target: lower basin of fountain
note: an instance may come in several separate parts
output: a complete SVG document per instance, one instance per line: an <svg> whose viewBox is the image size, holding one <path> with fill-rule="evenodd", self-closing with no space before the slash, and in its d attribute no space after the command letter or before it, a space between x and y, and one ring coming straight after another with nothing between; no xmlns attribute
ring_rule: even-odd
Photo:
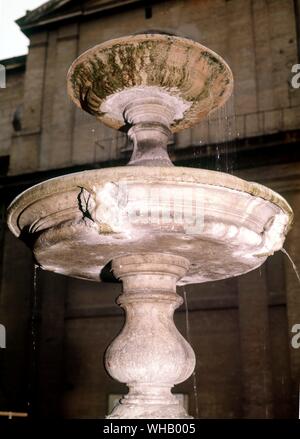
<svg viewBox="0 0 300 439"><path fill-rule="evenodd" d="M8 224L12 232L30 245L37 261L44 269L75 277L99 281L103 267L116 257L129 254L156 252L182 256L190 260L190 268L179 284L196 283L227 278L245 273L260 266L270 254L281 248L292 219L292 209L282 197L269 189L256 183L251 183L221 172L179 167L155 167L131 166L80 172L52 179L28 189L15 199L9 208Z"/></svg>

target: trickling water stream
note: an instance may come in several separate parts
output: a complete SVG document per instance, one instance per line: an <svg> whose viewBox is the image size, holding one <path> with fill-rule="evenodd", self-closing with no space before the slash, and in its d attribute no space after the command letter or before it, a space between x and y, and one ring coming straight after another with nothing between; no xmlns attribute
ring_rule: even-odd
<svg viewBox="0 0 300 439"><path fill-rule="evenodd" d="M29 354L31 359L31 368L29 378L28 387L28 391L29 395L27 405L28 411L32 416L34 401L35 383L37 368L37 334L38 330L37 326L38 312L38 278L39 266L35 264L33 274L33 287L31 305L31 318L30 327L31 339L30 350Z"/></svg>
<svg viewBox="0 0 300 439"><path fill-rule="evenodd" d="M199 419L199 411L198 398L197 379L196 372L196 368L195 368L192 375L193 381L193 385L194 399L195 405L196 419ZM185 289L183 289L184 300L185 306L186 326L186 338L189 344L191 344L190 330L189 319L189 314L187 297Z"/></svg>
<svg viewBox="0 0 300 439"><path fill-rule="evenodd" d="M216 110L205 120L200 121L197 127L197 138L192 140L194 145L203 145L203 148L197 148L197 154L193 153L195 157L198 156L199 166L210 169L233 174L234 169L236 166L236 155L237 141L239 137L239 133L237 131L234 98L233 94L222 107ZM207 164L204 162L208 160Z"/></svg>
<svg viewBox="0 0 300 439"><path fill-rule="evenodd" d="M285 254L289 260L296 275L299 283L300 285L300 275L296 265L295 264L293 260L287 251L283 248L281 248L281 252Z"/></svg>
<svg viewBox="0 0 300 439"><path fill-rule="evenodd" d="M37 327L38 297L38 291L37 284L38 278L38 274L39 266L35 264L34 267L33 288L33 296L32 307L31 328L31 332L33 344L33 350L36 351L36 343Z"/></svg>

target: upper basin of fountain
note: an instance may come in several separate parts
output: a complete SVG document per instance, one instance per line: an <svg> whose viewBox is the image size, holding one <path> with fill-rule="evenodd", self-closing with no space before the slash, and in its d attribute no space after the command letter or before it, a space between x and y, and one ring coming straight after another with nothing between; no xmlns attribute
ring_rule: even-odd
<svg viewBox="0 0 300 439"><path fill-rule="evenodd" d="M125 126L124 113L126 105L134 99L142 98L146 96L157 97L165 102L173 112L170 129L174 132L187 128L197 123L215 109L223 105L232 92L233 80L231 70L221 57L209 49L196 42L183 38L158 34L142 34L114 39L91 48L74 61L68 73L68 93L77 106L94 115L104 123L111 127L119 129Z"/></svg>

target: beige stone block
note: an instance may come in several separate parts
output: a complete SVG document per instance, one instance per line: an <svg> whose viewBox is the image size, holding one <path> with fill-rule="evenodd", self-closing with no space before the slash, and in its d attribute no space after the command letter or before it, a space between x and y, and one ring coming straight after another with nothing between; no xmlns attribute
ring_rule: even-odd
<svg viewBox="0 0 300 439"><path fill-rule="evenodd" d="M266 2L259 0L255 0L252 2L253 14L253 35L255 42L255 55L256 81L258 105L258 111L274 109L274 102L272 78L272 72L273 70L272 57L270 56L271 48L268 6Z"/></svg>
<svg viewBox="0 0 300 439"><path fill-rule="evenodd" d="M0 155L5 155L9 154L12 141L12 136L14 132L13 124L12 124L15 113L17 109L21 110L21 105L23 101L24 83L24 77L23 72L9 72L8 70L6 77L6 88L0 90ZM21 111L19 111L20 116L21 118Z"/></svg>
<svg viewBox="0 0 300 439"><path fill-rule="evenodd" d="M281 131L283 127L283 119L282 110L277 110L273 111L266 111L263 116L264 116L264 133L266 134Z"/></svg>
<svg viewBox="0 0 300 439"><path fill-rule="evenodd" d="M246 137L256 136L262 134L263 130L263 125L262 121L263 115L260 113L256 113L254 114L249 114L245 116Z"/></svg>
<svg viewBox="0 0 300 439"><path fill-rule="evenodd" d="M271 39L271 48L270 57L271 55L273 65L272 80L273 87L275 108L281 108L288 107L290 103L289 93L290 63L295 61L297 59L296 48L296 36L293 1L288 0L284 0L281 2L271 0L268 10L269 10L269 19Z"/></svg>
<svg viewBox="0 0 300 439"><path fill-rule="evenodd" d="M285 130L290 130L299 129L300 125L300 105L299 107L295 107L286 109L283 110L283 126Z"/></svg>
<svg viewBox="0 0 300 439"><path fill-rule="evenodd" d="M44 31L40 32L34 33L30 36L30 49L31 51L31 47L37 45L42 45L47 44L48 38L48 34L46 31L42 32Z"/></svg>
<svg viewBox="0 0 300 439"><path fill-rule="evenodd" d="M116 146L117 148L116 136L117 132L101 123L98 123L95 129L94 136L95 158L96 162L102 162L116 158Z"/></svg>
<svg viewBox="0 0 300 439"><path fill-rule="evenodd" d="M187 129L185 130L175 134L175 148L178 149L184 148L192 145L192 134L191 129Z"/></svg>
<svg viewBox="0 0 300 439"><path fill-rule="evenodd" d="M243 114L257 111L255 72L255 59L253 55L254 48L253 43L252 22L251 1L241 1L239 2L227 2L228 20L228 61L233 71L235 79L235 93L236 91L235 105L237 114Z"/></svg>
<svg viewBox="0 0 300 439"><path fill-rule="evenodd" d="M74 114L75 108L68 95L66 87L66 76L70 65L77 54L77 42L76 38L58 40L56 50L56 57L55 74L54 78L55 82L55 90L56 90L53 101L52 130L52 143L49 158L49 167L65 166L71 163L72 157L72 148L74 121Z"/></svg>
<svg viewBox="0 0 300 439"><path fill-rule="evenodd" d="M209 136L208 121L206 120L202 121L191 129L192 145L197 146L199 146L204 145L209 143Z"/></svg>
<svg viewBox="0 0 300 439"><path fill-rule="evenodd" d="M236 138L239 139L244 138L242 137L246 136L245 121L245 116L243 115L239 115L241 116L235 116L235 124Z"/></svg>
<svg viewBox="0 0 300 439"><path fill-rule="evenodd" d="M215 143L223 143L225 140L224 123L224 119L219 115L220 116L216 119L209 119L208 127L209 133L209 142L210 144Z"/></svg>
<svg viewBox="0 0 300 439"><path fill-rule="evenodd" d="M78 30L79 26L78 23L72 23L70 24L64 24L64 26L59 27L58 32L58 37L59 39L68 38L77 38L78 34Z"/></svg>
<svg viewBox="0 0 300 439"><path fill-rule="evenodd" d="M41 45L30 48L27 60L25 78L24 101L24 114L23 121L24 129L30 130L40 128L43 93L45 60L47 52L46 51L46 43Z"/></svg>
<svg viewBox="0 0 300 439"><path fill-rule="evenodd" d="M53 101L56 93L58 93L55 74L56 72L56 63L57 41L57 31L53 30L49 35L45 71L45 77L43 95L42 112L41 116L42 120L42 127L40 151L40 156L39 165L40 169L48 169L50 164L51 150L52 146L53 124Z"/></svg>
<svg viewBox="0 0 300 439"><path fill-rule="evenodd" d="M121 132L117 132L116 135L116 158L119 158L124 150L127 148L128 143L126 134Z"/></svg>
<svg viewBox="0 0 300 439"><path fill-rule="evenodd" d="M244 80L239 75L237 72L235 79L235 108L237 114L246 114L258 111L257 110L256 86L254 77Z"/></svg>
<svg viewBox="0 0 300 439"><path fill-rule="evenodd" d="M12 175L20 174L28 172L35 172L38 168L38 157L40 141L40 132L33 132L31 133L22 133L21 135L17 135L13 137L11 149L9 174Z"/></svg>
<svg viewBox="0 0 300 439"><path fill-rule="evenodd" d="M98 127L98 123L93 116L90 115L75 107L74 126L73 137L72 160L73 164L78 164L91 163L95 161L95 142L96 138L95 131Z"/></svg>

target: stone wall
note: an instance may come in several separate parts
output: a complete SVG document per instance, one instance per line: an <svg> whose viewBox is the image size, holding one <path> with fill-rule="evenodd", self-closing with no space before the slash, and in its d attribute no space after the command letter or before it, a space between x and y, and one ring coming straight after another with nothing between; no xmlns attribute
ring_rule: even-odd
<svg viewBox="0 0 300 439"><path fill-rule="evenodd" d="M0 89L0 156L9 156L11 152L13 138L15 131L13 127L13 120L17 109L21 119L23 99L24 76L25 62L22 57L20 62L17 58L15 63L8 64L6 67L7 70L6 75L6 88Z"/></svg>
<svg viewBox="0 0 300 439"><path fill-rule="evenodd" d="M292 65L297 62L297 44L295 10L293 0L232 0L228 1L222 0L179 0L154 3L152 10L152 18L145 19L144 7L125 10L117 14L113 14L53 28L48 31L41 31L31 37L25 80L24 101L23 132L18 140L12 143L10 174L82 164L108 161L120 157L126 144L125 137L99 124L90 116L75 108L67 97L65 80L67 71L72 61L80 54L95 44L120 36L152 30L166 32L194 39L211 48L225 58L232 69L235 79L235 99L219 112L211 116L209 121L176 136L176 147L181 148L191 145L221 142L236 137L243 138L281 131L297 129L300 116L300 94L290 85ZM236 117L230 134L224 134L224 117L231 118L235 111Z"/></svg>
<svg viewBox="0 0 300 439"><path fill-rule="evenodd" d="M235 75L235 96L225 108L191 130L175 135L172 151L183 151L191 145L219 144L236 138L253 139L254 161L235 173L244 178L265 184L285 196L295 210L295 222L287 240L286 247L299 267L300 241L300 162L293 154L282 164L260 167L253 167L268 134L299 130L300 92L290 87L291 66L297 62L297 44L294 5L292 0L179 0L153 3L151 19L146 19L143 7L125 9L118 13L43 29L31 36L25 76L22 72L8 72L8 88L0 93L1 112L0 155L10 155L10 176L0 186L7 202L26 187L37 182L34 172L44 171L39 178L48 178L54 169L88 164L97 166L123 157L128 146L123 135L101 125L90 116L75 108L67 96L65 79L68 68L74 58L88 48L110 38L147 30L163 31L195 39L216 51L227 60ZM36 297L33 290L34 278L33 262L29 250L6 230L2 235L0 321L10 330L6 351L0 350L1 377L0 394L0 410L27 410L36 417L58 417L75 418L104 417L108 407L108 394L122 394L127 388L107 377L102 360L105 349L122 327L123 317L114 302L120 291L120 284L100 284L80 281L45 272L38 273ZM189 304L190 338L197 357L196 378L196 397L192 378L175 388L176 392L188 394L191 415L197 416L195 396L198 402L199 416L203 418L298 417L298 392L300 377L300 350L290 348L291 327L300 321L300 302L299 285L287 259L281 254L275 254L262 268L240 278L186 288ZM11 123L12 114L21 102L23 106L21 131L13 133ZM183 306L176 314L175 321L184 336L186 329L185 311ZM271 160L274 151L271 144L267 150ZM197 165L196 157L188 163ZM255 145L257 135L262 143ZM94 0L85 5L98 4ZM230 119L236 111L236 120ZM224 128L232 132L224 134ZM282 145L283 156L286 145Z"/></svg>

